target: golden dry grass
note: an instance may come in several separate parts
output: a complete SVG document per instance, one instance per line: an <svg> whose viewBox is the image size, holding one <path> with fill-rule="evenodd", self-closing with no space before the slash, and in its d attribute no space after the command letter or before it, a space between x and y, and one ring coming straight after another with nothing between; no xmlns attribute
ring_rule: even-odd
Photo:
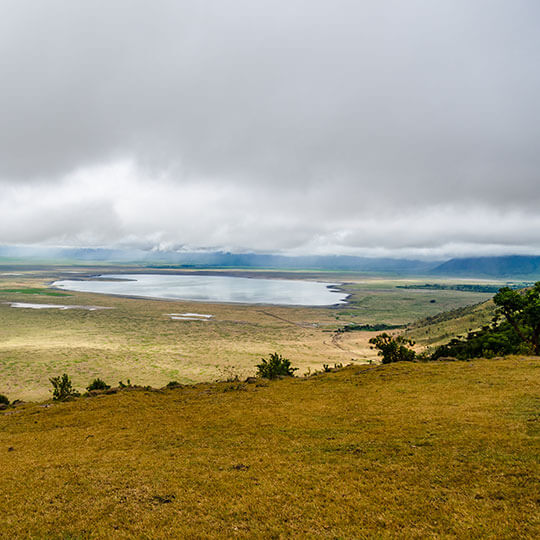
<svg viewBox="0 0 540 540"><path fill-rule="evenodd" d="M540 494L539 473L540 365L539 358L508 358L468 362L358 366L306 379L289 379L261 385L230 383L206 384L161 392L134 390L50 406L30 404L0 413L0 536L4 538L391 538L539 538Z"/></svg>

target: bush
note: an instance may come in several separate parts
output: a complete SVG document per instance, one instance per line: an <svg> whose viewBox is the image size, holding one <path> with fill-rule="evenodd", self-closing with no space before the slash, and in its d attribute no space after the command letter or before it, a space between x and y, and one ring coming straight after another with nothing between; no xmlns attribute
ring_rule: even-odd
<svg viewBox="0 0 540 540"><path fill-rule="evenodd" d="M80 395L77 391L73 389L71 380L65 372L62 376L50 378L50 381L53 387L53 400L61 401L66 400L72 397L76 397Z"/></svg>
<svg viewBox="0 0 540 540"><path fill-rule="evenodd" d="M98 378L95 378L86 389L88 390L86 391L99 390L106 390L110 389L110 385L106 384L102 379Z"/></svg>
<svg viewBox="0 0 540 540"><path fill-rule="evenodd" d="M382 357L382 363L385 364L403 361L414 361L416 356L416 352L407 346L413 346L414 342L401 336L394 337L386 333L383 333L369 340L369 343L373 345L371 349L378 349L378 355Z"/></svg>
<svg viewBox="0 0 540 540"><path fill-rule="evenodd" d="M298 368L291 367L291 363L289 359L284 358L276 352L270 354L268 360L261 358L262 362L257 365L257 375L264 378L273 379L283 376L294 376L294 373Z"/></svg>
<svg viewBox="0 0 540 540"><path fill-rule="evenodd" d="M0 405L9 405L9 399L4 395L0 394Z"/></svg>

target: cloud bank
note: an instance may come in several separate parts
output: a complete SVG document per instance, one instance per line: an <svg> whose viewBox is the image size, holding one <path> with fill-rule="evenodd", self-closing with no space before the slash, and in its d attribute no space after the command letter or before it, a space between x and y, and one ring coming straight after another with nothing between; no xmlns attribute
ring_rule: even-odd
<svg viewBox="0 0 540 540"><path fill-rule="evenodd" d="M3 68L0 102L0 243L87 246L122 246L173 249L201 248L296 253L442 257L469 254L540 253L540 122L540 72L538 65L540 6L534 0L498 1L321 1L317 0L132 1L95 2L5 0L0 8L0 61Z"/></svg>

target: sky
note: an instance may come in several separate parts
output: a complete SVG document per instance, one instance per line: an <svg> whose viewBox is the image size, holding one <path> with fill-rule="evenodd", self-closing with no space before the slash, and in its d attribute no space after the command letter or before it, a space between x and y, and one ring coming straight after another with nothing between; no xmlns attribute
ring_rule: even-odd
<svg viewBox="0 0 540 540"><path fill-rule="evenodd" d="M0 244L190 250L202 249L293 254L326 254L434 258L515 253L540 255L540 3L536 0L151 0L62 0L0 0Z"/></svg>

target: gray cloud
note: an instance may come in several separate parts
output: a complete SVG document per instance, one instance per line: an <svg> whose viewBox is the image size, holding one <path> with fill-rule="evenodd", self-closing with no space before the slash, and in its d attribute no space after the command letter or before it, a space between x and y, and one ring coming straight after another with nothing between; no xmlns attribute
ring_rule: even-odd
<svg viewBox="0 0 540 540"><path fill-rule="evenodd" d="M4 1L0 7L0 62L3 74L0 89L0 243L116 244L206 247L267 251L387 254L453 255L465 253L540 252L539 214L540 72L536 67L540 6L534 0L422 1L203 1Z"/></svg>

